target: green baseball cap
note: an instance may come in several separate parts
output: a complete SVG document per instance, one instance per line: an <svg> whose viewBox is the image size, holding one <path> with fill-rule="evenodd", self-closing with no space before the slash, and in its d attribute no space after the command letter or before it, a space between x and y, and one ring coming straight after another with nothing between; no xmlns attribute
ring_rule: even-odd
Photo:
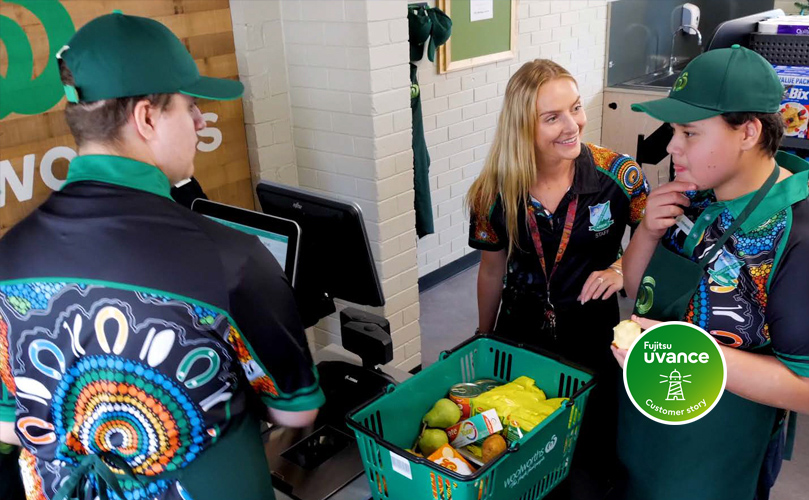
<svg viewBox="0 0 809 500"><path fill-rule="evenodd" d="M184 45L166 26L152 19L126 15L116 12L96 18L78 30L57 55L67 66L73 74L75 86L65 86L65 92L69 102L91 102L100 100L161 93L180 93L200 98L216 100L238 99L243 94L243 85L239 81L201 76L194 60Z"/></svg>
<svg viewBox="0 0 809 500"><path fill-rule="evenodd" d="M632 105L631 110L644 113L664 122L681 124L699 121L730 112L748 112L771 113L778 112L784 93L784 88L772 66L758 53L734 44L729 48L712 50L699 55L687 65L673 86L667 98Z"/></svg>

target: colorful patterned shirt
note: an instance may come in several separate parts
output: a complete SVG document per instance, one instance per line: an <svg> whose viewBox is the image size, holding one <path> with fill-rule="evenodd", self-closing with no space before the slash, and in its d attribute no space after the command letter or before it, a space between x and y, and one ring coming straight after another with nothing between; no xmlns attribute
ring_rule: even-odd
<svg viewBox="0 0 809 500"><path fill-rule="evenodd" d="M5 401L0 402L0 420L14 423L24 448L20 460L28 500L50 500L69 473L88 455L118 455L137 474L151 476L183 469L214 445L244 413L266 407L292 411L314 409L325 403L292 293L283 271L259 240L193 213L169 199L169 181L157 168L122 157L81 156L72 161L66 185L0 240L0 377ZM122 482L126 500L186 498L179 481L167 478L144 486L132 481ZM125 471L105 459L113 472Z"/></svg>
<svg viewBox="0 0 809 500"><path fill-rule="evenodd" d="M618 258L626 226L635 226L641 221L649 188L644 174L639 166L632 158L592 144L586 144L576 161L573 184L552 215L536 200L530 201L529 211L536 217L548 271L552 268L560 244L568 206L574 196L578 196L578 206L568 246L551 283L551 297L556 310L576 309L577 298L586 280L593 271L606 269ZM521 323L537 323L546 293L545 279L526 223L525 214L518 215L518 246L509 260L498 325L504 314L522 318ZM508 237L502 200L499 195L487 213L472 213L470 218L469 245L474 248L487 251L507 250Z"/></svg>
<svg viewBox="0 0 809 500"><path fill-rule="evenodd" d="M723 345L750 351L773 353L797 374L809 377L809 236L809 171L803 170L776 184L760 205L732 236L710 264L689 306L684 320L699 326L708 331ZM712 192L686 193L693 200L685 215L695 224L692 229L675 225L662 239L665 246L696 261L715 243L752 198L752 193L730 201L716 202Z"/></svg>

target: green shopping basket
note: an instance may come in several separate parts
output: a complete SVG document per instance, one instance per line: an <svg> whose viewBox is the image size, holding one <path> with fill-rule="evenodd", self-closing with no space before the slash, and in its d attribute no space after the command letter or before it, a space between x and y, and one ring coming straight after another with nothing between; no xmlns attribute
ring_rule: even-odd
<svg viewBox="0 0 809 500"><path fill-rule="evenodd" d="M595 383L592 372L565 361L551 353L527 348L506 340L483 335L474 337L451 350L443 352L437 362L397 386L389 386L386 392L345 416L348 426L354 430L371 491L374 500L539 500L551 491L568 474L587 398ZM484 378L507 382L524 375L533 378L549 398L566 397L571 399L497 458L467 477L404 451L411 446L420 429L421 419L437 400L446 396L451 386Z"/></svg>

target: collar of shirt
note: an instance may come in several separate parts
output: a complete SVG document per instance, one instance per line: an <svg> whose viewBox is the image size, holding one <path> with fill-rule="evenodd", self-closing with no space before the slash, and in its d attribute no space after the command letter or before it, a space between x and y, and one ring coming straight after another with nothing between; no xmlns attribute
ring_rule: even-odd
<svg viewBox="0 0 809 500"><path fill-rule="evenodd" d="M798 159L783 166L794 174L780 182L776 183L761 203L740 226L740 232L749 233L775 214L799 201L809 197L809 162ZM754 191L738 198L727 201L714 201L703 210L688 235L684 250L687 255L692 255L694 249L709 225L727 208L734 218L739 216L754 195ZM703 191L695 194L692 199L700 194L713 198L713 191Z"/></svg>
<svg viewBox="0 0 809 500"><path fill-rule="evenodd" d="M589 194L598 193L601 189L598 174L595 169L592 155L587 145L582 144L580 154L576 159L574 163L574 179L571 187L565 194L563 201L566 197L582 194ZM529 194L530 205L535 209L538 214L543 216L548 219L552 218L554 214L544 207L540 201ZM565 204L560 203L558 210Z"/></svg>
<svg viewBox="0 0 809 500"><path fill-rule="evenodd" d="M595 167L592 155L588 146L582 143L581 152L574 162L574 177L572 185L565 194L563 199L582 194L592 194L600 192L601 189L599 177ZM542 216L546 219L551 220L555 214L547 209L539 200L529 195L530 206L534 209L536 214ZM557 212L563 207L568 206L564 203L560 203Z"/></svg>
<svg viewBox="0 0 809 500"><path fill-rule="evenodd" d="M74 158L70 164L66 180L62 188L74 182L87 181L93 181L117 185L147 192L171 199L170 194L171 185L165 174L156 167L133 159L119 156L103 155L84 155Z"/></svg>
<svg viewBox="0 0 809 500"><path fill-rule="evenodd" d="M742 232L747 233L754 229L776 213L809 196L809 170L793 168L786 167L789 171L801 170L782 181L775 184L771 190L740 228ZM711 223L726 207L734 218L738 217L756 193L752 192L732 200L712 203L703 214L703 218L709 217Z"/></svg>
<svg viewBox="0 0 809 500"><path fill-rule="evenodd" d="M772 189L748 218L739 228L746 233L754 229L778 212L809 196L809 170L795 174L774 185ZM738 217L755 194L750 193L744 196L725 202L726 208L730 211L734 218Z"/></svg>
<svg viewBox="0 0 809 500"><path fill-rule="evenodd" d="M573 183L570 192L573 195L598 193L601 189L600 179L595 167L592 155L588 146L583 143L581 147L582 151L575 161L575 169Z"/></svg>

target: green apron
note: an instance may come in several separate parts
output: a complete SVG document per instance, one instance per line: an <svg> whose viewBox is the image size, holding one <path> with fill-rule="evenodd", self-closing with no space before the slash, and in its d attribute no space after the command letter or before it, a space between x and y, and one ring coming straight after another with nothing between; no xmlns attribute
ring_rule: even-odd
<svg viewBox="0 0 809 500"><path fill-rule="evenodd" d="M253 500L275 500L271 477L260 433L260 421L247 413L241 420L235 419L225 435L182 470L168 472L155 476L135 475L120 457L111 454L103 458L118 468L129 472L123 475L115 474L98 455L89 455L73 470L53 500L83 500L97 497L106 500L110 491L124 499L122 484L134 480L144 486L161 479L179 481L171 486L178 494L173 496L189 500L217 500L228 499ZM94 491L93 480L98 490Z"/></svg>
<svg viewBox="0 0 809 500"><path fill-rule="evenodd" d="M682 426L663 425L646 418L632 404L625 392L621 391L618 434L619 456L628 473L625 500L750 500L754 498L761 468L779 413L778 409L752 402L725 391L718 403L710 413L698 421ZM708 253L697 263L668 250L659 243L647 268L638 292L635 313L652 319L664 321L681 321L709 263L764 198L777 180L780 168L776 169L738 217Z"/></svg>

